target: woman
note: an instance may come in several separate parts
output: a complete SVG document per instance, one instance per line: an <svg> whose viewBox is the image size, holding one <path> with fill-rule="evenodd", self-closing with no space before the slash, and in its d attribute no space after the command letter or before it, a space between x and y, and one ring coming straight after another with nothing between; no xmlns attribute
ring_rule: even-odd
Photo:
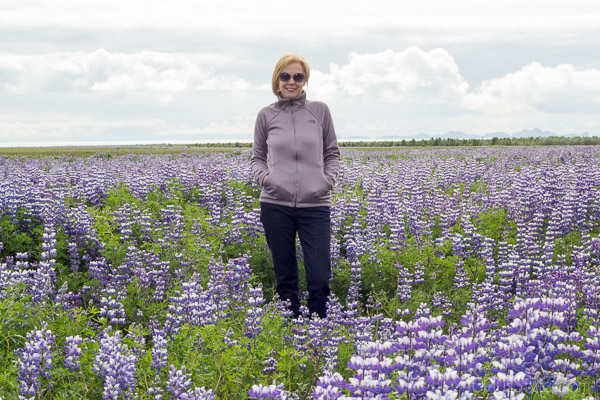
<svg viewBox="0 0 600 400"><path fill-rule="evenodd" d="M300 239L304 256L308 294L308 310L325 318L327 299L330 293L329 281L331 276L330 255L330 238L331 234L330 211L331 203L330 192L337 180L340 154L331 116L327 104L306 100L306 92L302 89L308 83L310 72L308 64L302 56L295 54L285 54L276 64L272 80L272 89L277 98L276 102L260 110L256 121L251 166L256 180L260 187L261 221L264 227L267 243L272 253L279 297L290 302L290 308L296 318L299 314L298 273L296 250L296 232Z"/></svg>

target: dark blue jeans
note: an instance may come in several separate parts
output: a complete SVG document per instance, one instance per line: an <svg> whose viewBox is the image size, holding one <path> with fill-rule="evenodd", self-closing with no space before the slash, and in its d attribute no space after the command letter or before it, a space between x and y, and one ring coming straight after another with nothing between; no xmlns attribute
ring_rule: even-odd
<svg viewBox="0 0 600 400"><path fill-rule="evenodd" d="M282 300L290 300L293 313L296 318L299 314L298 271L296 248L296 233L298 233L303 250L308 294L308 308L311 314L315 313L322 317L326 316L326 305L330 291L329 283L331 276L330 245L331 235L330 208L325 207L295 208L265 203L261 203L261 213L260 218L264 228L267 243L272 252L275 274L277 281L277 293Z"/></svg>

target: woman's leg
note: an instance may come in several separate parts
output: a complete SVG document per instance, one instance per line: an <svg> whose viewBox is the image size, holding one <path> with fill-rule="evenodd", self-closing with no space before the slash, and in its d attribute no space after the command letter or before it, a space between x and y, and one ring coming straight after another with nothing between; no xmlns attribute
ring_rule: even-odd
<svg viewBox="0 0 600 400"><path fill-rule="evenodd" d="M277 282L277 292L281 300L290 300L291 304L290 309L296 318L299 314L298 277L298 271L296 251L296 233L297 227L293 208L266 203L261 203L261 212L260 219L264 227L266 240L272 254L275 274Z"/></svg>
<svg viewBox="0 0 600 400"><path fill-rule="evenodd" d="M329 282L331 277L330 247L331 231L330 211L329 207L313 207L309 208L296 208L297 214L298 233L301 243L304 256L304 264L306 272L307 288L309 294L308 303L308 307L311 314L316 313L321 317L325 317L326 313L326 306L330 292Z"/></svg>

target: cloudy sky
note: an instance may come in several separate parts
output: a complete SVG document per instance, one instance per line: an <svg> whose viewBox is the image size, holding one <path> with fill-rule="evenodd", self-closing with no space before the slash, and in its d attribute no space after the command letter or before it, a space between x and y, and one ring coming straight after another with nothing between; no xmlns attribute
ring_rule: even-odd
<svg viewBox="0 0 600 400"><path fill-rule="evenodd" d="M275 100L269 84L275 62L286 51L305 55L312 69L307 98L328 102L339 139L416 135L421 131L434 136L454 130L477 134L540 128L563 134L588 132L600 136L600 3L596 0L505 0L501 2L429 0L410 1L388 0L301 1L291 2L256 0L216 1L194 0L0 0L0 146L66 144L224 141L252 139L254 120L259 109Z"/></svg>

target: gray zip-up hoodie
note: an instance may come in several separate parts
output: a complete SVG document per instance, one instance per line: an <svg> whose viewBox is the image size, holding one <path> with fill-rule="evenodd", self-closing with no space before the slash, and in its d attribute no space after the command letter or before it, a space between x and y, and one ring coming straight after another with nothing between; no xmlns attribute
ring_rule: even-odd
<svg viewBox="0 0 600 400"><path fill-rule="evenodd" d="M332 206L330 192L338 177L340 153L330 112L325 103L306 100L306 91L298 97L293 99L285 99L279 94L278 101L260 110L256 119L251 167L256 181L262 190L258 201L297 208L321 206Z"/></svg>

